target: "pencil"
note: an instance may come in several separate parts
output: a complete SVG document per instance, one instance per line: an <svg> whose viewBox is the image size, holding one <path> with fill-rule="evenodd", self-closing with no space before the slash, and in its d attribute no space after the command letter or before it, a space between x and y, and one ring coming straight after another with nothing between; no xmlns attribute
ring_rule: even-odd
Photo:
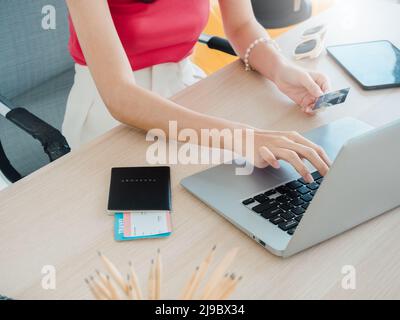
<svg viewBox="0 0 400 320"><path fill-rule="evenodd" d="M216 266L209 277L207 274L209 271L216 252L216 246L214 246L192 273L182 292L181 299L188 300L193 298L206 300L210 299L219 300L224 300L229 298L236 289L242 277L238 277L233 273L230 274L226 272L238 254L239 248L233 248L226 254ZM103 261L109 273L109 274L95 270L98 277L89 276L85 281L95 299L102 300L110 299L115 300L127 299L132 300L145 298L141 290L136 272L131 261L129 261L129 271L125 279L120 272L112 262L104 255L100 252L97 253ZM156 258L151 260L150 268L148 276L148 286L147 295L149 300L161 300L162 290L163 268L161 251L158 248ZM202 282L207 275L207 281L203 287ZM198 292L201 285L202 291Z"/></svg>
<svg viewBox="0 0 400 320"><path fill-rule="evenodd" d="M195 270L192 274L189 280L185 286L181 296L182 301L183 300L187 300L191 289L196 277L197 277L199 269L199 266L197 266Z"/></svg>
<svg viewBox="0 0 400 320"><path fill-rule="evenodd" d="M217 267L214 272L211 276L205 287L204 292L202 296L202 299L209 299L209 296L211 292L212 292L216 285L234 260L238 252L238 248L235 248L230 251L225 256Z"/></svg>
<svg viewBox="0 0 400 320"><path fill-rule="evenodd" d="M156 300L160 300L161 292L162 271L162 265L160 249L158 249L156 260L155 269L155 298Z"/></svg>
<svg viewBox="0 0 400 320"><path fill-rule="evenodd" d="M107 288L108 288L108 281L106 275L102 273L98 270L95 270L102 284Z"/></svg>
<svg viewBox="0 0 400 320"><path fill-rule="evenodd" d="M136 297L138 300L142 300L143 298L143 297L139 284L138 278L134 269L133 264L130 260L129 262L130 274L130 284L134 290L136 295Z"/></svg>
<svg viewBox="0 0 400 320"><path fill-rule="evenodd" d="M96 289L105 299L109 299L110 297L109 291L108 290L106 286L100 281L96 279L92 276L91 275L90 279Z"/></svg>
<svg viewBox="0 0 400 320"><path fill-rule="evenodd" d="M135 298L133 294L133 289L131 285L128 285L128 299L131 300L135 300ZM128 276L128 283L129 281L129 274Z"/></svg>
<svg viewBox="0 0 400 320"><path fill-rule="evenodd" d="M114 300L121 300L121 298L119 294L117 289L112 282L112 281L109 275L105 276L107 277L108 288L109 288L111 295L111 299Z"/></svg>
<svg viewBox="0 0 400 320"><path fill-rule="evenodd" d="M210 299L213 300L218 299L222 294L227 286L228 285L230 276L231 276L234 274L229 275L227 272L222 279L218 282L210 294Z"/></svg>
<svg viewBox="0 0 400 320"><path fill-rule="evenodd" d="M127 294L128 294L128 287L122 276L120 272L112 262L104 255L99 251L98 250L98 254L104 263L106 267L110 274L123 291Z"/></svg>
<svg viewBox="0 0 400 320"><path fill-rule="evenodd" d="M188 292L186 299L192 299L194 294L197 290L201 282L205 276L210 265L215 255L216 250L216 246L215 244L209 253L200 265L199 269L195 278Z"/></svg>
<svg viewBox="0 0 400 320"><path fill-rule="evenodd" d="M154 261L152 258L151 263L151 265L149 274L148 285L148 299L150 300L154 300L155 296L155 268Z"/></svg>
<svg viewBox="0 0 400 320"><path fill-rule="evenodd" d="M92 294L97 300L101 300L103 299L97 290L91 285L90 281L86 278L85 277L85 282L86 282Z"/></svg>
<svg viewBox="0 0 400 320"><path fill-rule="evenodd" d="M242 277L240 277L236 279L233 279L231 283L228 285L224 292L219 298L221 300L226 300L235 290L238 284L242 279Z"/></svg>

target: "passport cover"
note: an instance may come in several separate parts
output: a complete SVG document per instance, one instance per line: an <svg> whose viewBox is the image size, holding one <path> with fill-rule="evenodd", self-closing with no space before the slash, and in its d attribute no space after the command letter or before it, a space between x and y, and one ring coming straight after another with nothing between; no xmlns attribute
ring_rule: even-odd
<svg viewBox="0 0 400 320"><path fill-rule="evenodd" d="M112 168L111 175L111 179L108 204L108 211L113 212L146 211L154 211L158 210L163 211L171 211L171 205L170 168L165 166L158 167L136 167Z"/></svg>

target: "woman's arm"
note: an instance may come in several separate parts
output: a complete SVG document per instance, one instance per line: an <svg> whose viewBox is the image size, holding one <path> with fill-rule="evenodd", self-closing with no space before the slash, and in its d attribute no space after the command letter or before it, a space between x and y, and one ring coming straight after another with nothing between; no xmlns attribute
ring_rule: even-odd
<svg viewBox="0 0 400 320"><path fill-rule="evenodd" d="M161 97L136 85L129 61L117 34L106 0L66 0L83 53L98 90L103 100L113 117L125 124L146 130L157 128L168 134L169 121L177 121L178 129L191 128L197 131L199 138L201 129L230 129L228 130L251 128L247 125L203 114L193 111ZM306 157L323 175L327 173L329 160L323 150L309 141L297 134L288 132L275 132L258 130L255 135L255 165L260 166L272 165L278 167L277 159L282 159L290 162L306 180L312 180L308 171L300 157Z"/></svg>
<svg viewBox="0 0 400 320"><path fill-rule="evenodd" d="M308 72L295 66L282 56L279 52L272 44L260 43L251 52L249 61L251 66L267 78L275 82L279 89L299 105L308 113L312 113L311 110L316 98L323 94L330 87L327 78L322 74L315 72ZM224 26L225 32L237 53L243 58L248 47L253 41L259 38L270 38L265 29L259 24L254 16L250 0L244 0L240 1L232 0L219 0Z"/></svg>
<svg viewBox="0 0 400 320"><path fill-rule="evenodd" d="M238 55L243 59L246 51L250 44L255 40L262 37L271 39L266 31L257 21L254 15L250 0L244 0L240 1L232 0L219 0L219 3L223 20L224 29L225 33ZM263 43L254 48L251 53L250 60L251 66L272 81L275 77L275 74L278 69L284 62L283 58L279 53L274 46Z"/></svg>
<svg viewBox="0 0 400 320"><path fill-rule="evenodd" d="M114 25L108 5L107 0L67 0L68 7L88 66L101 96L113 117L123 123L147 130L158 127L168 133L168 120L178 120L178 129L187 128L199 129L203 127L213 127L218 128L237 126L241 125L195 112L152 93L136 85L130 64Z"/></svg>

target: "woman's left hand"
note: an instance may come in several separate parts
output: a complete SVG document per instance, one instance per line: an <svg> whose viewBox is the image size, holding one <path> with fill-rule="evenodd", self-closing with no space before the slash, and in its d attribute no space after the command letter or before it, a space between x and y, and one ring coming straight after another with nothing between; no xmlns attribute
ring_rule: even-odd
<svg viewBox="0 0 400 320"><path fill-rule="evenodd" d="M307 71L294 65L288 64L283 64L277 69L273 80L279 89L301 107L303 112L310 114L314 114L313 109L315 103L318 97L322 95L329 90L329 82L326 76L321 73L311 71Z"/></svg>

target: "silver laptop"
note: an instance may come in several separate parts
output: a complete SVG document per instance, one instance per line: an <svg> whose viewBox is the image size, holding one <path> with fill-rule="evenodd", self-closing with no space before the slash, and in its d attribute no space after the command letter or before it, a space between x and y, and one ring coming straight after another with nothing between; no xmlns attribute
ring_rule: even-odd
<svg viewBox="0 0 400 320"><path fill-rule="evenodd" d="M350 118L345 118L306 133L307 138L322 146L334 162L328 174L323 178L314 169L313 174L315 182L311 184L306 184L289 164L282 162L281 169L277 170L269 167L265 169L257 169L249 176L235 175L235 165L231 164L220 165L186 178L180 183L189 191L223 216L257 242L275 255L287 257L328 239L400 205L399 185L400 181L400 120L376 129L360 121Z"/></svg>

